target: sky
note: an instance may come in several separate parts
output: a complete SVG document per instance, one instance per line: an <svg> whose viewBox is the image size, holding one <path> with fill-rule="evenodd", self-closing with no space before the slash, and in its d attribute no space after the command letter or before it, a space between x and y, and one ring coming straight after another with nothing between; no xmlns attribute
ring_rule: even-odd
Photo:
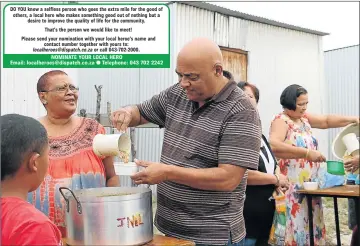
<svg viewBox="0 0 360 246"><path fill-rule="evenodd" d="M331 34L323 37L323 51L359 44L359 2L208 2L216 5L249 14L258 16L289 24L327 33Z"/></svg>

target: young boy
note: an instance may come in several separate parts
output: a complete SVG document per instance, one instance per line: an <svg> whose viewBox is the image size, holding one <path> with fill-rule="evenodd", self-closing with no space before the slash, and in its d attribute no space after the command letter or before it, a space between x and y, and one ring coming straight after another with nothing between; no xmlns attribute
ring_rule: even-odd
<svg viewBox="0 0 360 246"><path fill-rule="evenodd" d="M48 167L49 159L48 161L49 147L47 133L44 127L35 119L15 114L10 114L1 116L1 245L62 245L60 230L41 212L26 201L28 192L35 190L41 183L44 179Z"/></svg>

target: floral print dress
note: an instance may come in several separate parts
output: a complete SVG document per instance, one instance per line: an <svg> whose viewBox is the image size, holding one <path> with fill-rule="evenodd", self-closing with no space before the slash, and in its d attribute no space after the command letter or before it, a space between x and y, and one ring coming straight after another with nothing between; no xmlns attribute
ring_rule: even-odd
<svg viewBox="0 0 360 246"><path fill-rule="evenodd" d="M303 181L310 178L317 178L320 165L320 163L309 161L305 159L279 159L278 162L281 173L289 178L291 184L286 194L286 205L287 209L286 214L286 222L285 245L297 245L301 246L306 245L310 245L309 225L308 214L308 208L306 198L296 193L296 190L303 188ZM311 128L306 115L301 119L302 123L301 126L297 125L285 114L281 113L274 118L284 120L288 127L285 143L298 147L301 147L317 151L318 143L312 133ZM323 210L321 198L314 197L312 200L313 214L313 222L315 245L325 245L325 227L323 215Z"/></svg>

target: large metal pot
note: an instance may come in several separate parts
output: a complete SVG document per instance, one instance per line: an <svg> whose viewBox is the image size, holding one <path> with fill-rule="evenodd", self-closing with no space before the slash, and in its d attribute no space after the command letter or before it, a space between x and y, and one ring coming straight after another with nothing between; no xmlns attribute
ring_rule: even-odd
<svg viewBox="0 0 360 246"><path fill-rule="evenodd" d="M153 240L152 192L150 188L135 187L112 187L85 189L73 191L65 187L60 187L59 190L66 202L66 219L67 241L68 245L141 245Z"/></svg>

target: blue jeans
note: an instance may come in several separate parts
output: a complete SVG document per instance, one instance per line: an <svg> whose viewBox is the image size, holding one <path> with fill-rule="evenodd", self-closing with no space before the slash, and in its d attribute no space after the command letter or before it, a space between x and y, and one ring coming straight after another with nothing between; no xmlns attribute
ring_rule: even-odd
<svg viewBox="0 0 360 246"><path fill-rule="evenodd" d="M245 241L244 246L255 246L256 244L257 239L255 238L245 238Z"/></svg>
<svg viewBox="0 0 360 246"><path fill-rule="evenodd" d="M240 241L241 242L235 243L231 243L232 241L232 236L230 232L228 243L227 241L227 245L226 243L225 246L245 246L245 238ZM201 244L196 244L196 246L209 246L211 245Z"/></svg>
<svg viewBox="0 0 360 246"><path fill-rule="evenodd" d="M228 242L227 246L245 246L245 241L246 243L245 238L240 241L241 242L235 243L231 243L231 237Z"/></svg>
<svg viewBox="0 0 360 246"><path fill-rule="evenodd" d="M259 238L261 239L255 238L245 238L245 241L244 246L266 246L270 245L268 244L268 240L267 239Z"/></svg>

